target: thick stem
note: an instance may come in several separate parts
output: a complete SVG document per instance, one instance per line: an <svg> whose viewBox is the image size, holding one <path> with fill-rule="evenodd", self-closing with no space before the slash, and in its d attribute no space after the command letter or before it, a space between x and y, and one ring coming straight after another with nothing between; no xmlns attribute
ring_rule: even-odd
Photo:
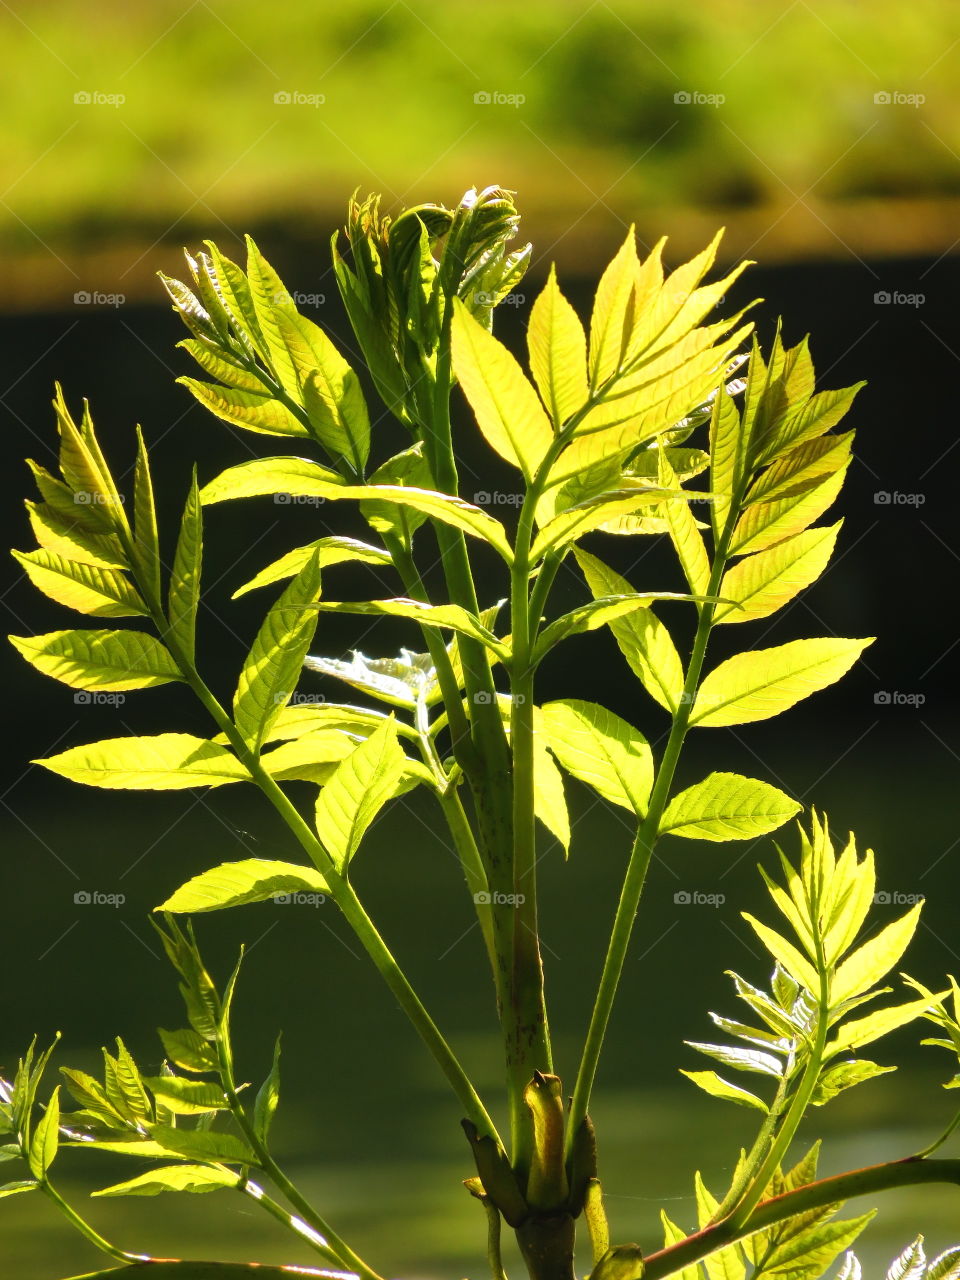
<svg viewBox="0 0 960 1280"><path fill-rule="evenodd" d="M848 1172L818 1181L760 1203L744 1224L737 1226L728 1219L705 1228L673 1246L648 1255L634 1275L623 1275L620 1280L660 1280L693 1265L713 1252L795 1216L860 1196L913 1185L944 1183L960 1186L960 1160L929 1160L911 1156L905 1159Z"/></svg>

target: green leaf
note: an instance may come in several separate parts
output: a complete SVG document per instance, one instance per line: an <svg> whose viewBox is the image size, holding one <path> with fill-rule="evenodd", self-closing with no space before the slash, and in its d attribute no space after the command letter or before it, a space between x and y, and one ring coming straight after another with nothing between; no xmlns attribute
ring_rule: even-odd
<svg viewBox="0 0 960 1280"><path fill-rule="evenodd" d="M115 1057L103 1050L105 1072L104 1079L107 1098L114 1107L124 1114L130 1123L138 1126L153 1120L153 1110L148 1096L144 1088L138 1067L121 1039L117 1037L117 1053Z"/></svg>
<svg viewBox="0 0 960 1280"><path fill-rule="evenodd" d="M61 1066L60 1070L65 1079L67 1090L85 1111L93 1115L111 1130L122 1130L129 1127L131 1123L126 1114L114 1106L110 1101L101 1085L92 1077L83 1072Z"/></svg>
<svg viewBox="0 0 960 1280"><path fill-rule="evenodd" d="M159 1105L176 1115L201 1115L228 1108L228 1103L219 1083L186 1079L172 1075L161 1076L144 1078L144 1082L153 1093Z"/></svg>
<svg viewBox="0 0 960 1280"><path fill-rule="evenodd" d="M731 540L730 555L740 555L762 551L802 531L811 525L833 504L840 492L848 468L844 466L814 487L771 502L756 503L746 508L735 527Z"/></svg>
<svg viewBox="0 0 960 1280"><path fill-rule="evenodd" d="M216 1052L201 1035L190 1029L171 1031L160 1028L158 1032L163 1045L165 1054L169 1061L181 1069L198 1072L216 1071L218 1063Z"/></svg>
<svg viewBox="0 0 960 1280"><path fill-rule="evenodd" d="M253 459L226 469L200 491L200 500L203 505L249 497L272 495L282 495L286 497L311 497L324 498L330 496L330 489L342 483L336 473L308 459L282 456Z"/></svg>
<svg viewBox="0 0 960 1280"><path fill-rule="evenodd" d="M327 894L329 890L324 877L315 868L285 862L260 859L247 859L222 864L188 880L155 910L161 912L193 914L241 905L302 892Z"/></svg>
<svg viewBox="0 0 960 1280"><path fill-rule="evenodd" d="M787 415L768 435L762 442L762 446L754 458L754 466L765 465L789 450L822 435L840 421L848 411L858 393L867 383L862 382L846 388L824 391L813 396L792 413Z"/></svg>
<svg viewBox="0 0 960 1280"><path fill-rule="evenodd" d="M923 1236L919 1235L892 1263L887 1273L887 1280L922 1280L926 1269L926 1258L923 1246Z"/></svg>
<svg viewBox="0 0 960 1280"><path fill-rule="evenodd" d="M534 744L534 807L536 816L561 844L566 855L569 851L571 835L569 815L564 790L562 775L545 746L535 737Z"/></svg>
<svg viewBox="0 0 960 1280"><path fill-rule="evenodd" d="M10 637L11 642L27 661L40 671L74 688L92 690L126 690L146 688L180 680L181 674L168 650L149 634L130 630L57 631L38 636Z"/></svg>
<svg viewBox="0 0 960 1280"><path fill-rule="evenodd" d="M308 437L310 432L291 411L267 393L218 386L188 377L180 377L176 381L187 388L201 404L220 419L258 433L270 435Z"/></svg>
<svg viewBox="0 0 960 1280"><path fill-rule="evenodd" d="M258 1165L255 1154L245 1141L231 1133L170 1127L162 1125L154 1125L151 1129L151 1140L167 1154L182 1155L188 1159L233 1164ZM97 1144L103 1149L111 1149L112 1144Z"/></svg>
<svg viewBox="0 0 960 1280"><path fill-rule="evenodd" d="M534 662L538 662L554 646L571 635L596 629L638 609L646 609L655 600L670 600L689 601L694 598L680 593L660 592L656 593L634 593L622 595L601 596L566 613L543 629L535 647Z"/></svg>
<svg viewBox="0 0 960 1280"><path fill-rule="evenodd" d="M28 1162L31 1173L38 1179L43 1180L56 1157L59 1145L59 1126L60 1120L59 1085L54 1090L43 1116L36 1125L32 1134L28 1157Z"/></svg>
<svg viewBox="0 0 960 1280"><path fill-rule="evenodd" d="M111 739L70 749L56 756L32 762L73 781L109 789L181 789L198 786L214 786L249 779L249 772L230 751L210 741L179 733L168 733L149 737L132 737Z"/></svg>
<svg viewBox="0 0 960 1280"><path fill-rule="evenodd" d="M557 283L555 266L551 266L548 282L532 305L527 331L527 338L530 367L542 399L557 429L585 404L588 396L586 338L582 324L573 308L561 292Z"/></svg>
<svg viewBox="0 0 960 1280"><path fill-rule="evenodd" d="M720 585L719 594L723 600L735 602L718 604L714 617L715 622L735 623L751 621L771 615L820 577L831 558L842 521L830 527L811 529L779 542L775 546L747 557L726 571Z"/></svg>
<svg viewBox="0 0 960 1280"><path fill-rule="evenodd" d="M745 500L747 506L756 502L769 502L803 493L817 486L822 480L849 465L854 432L850 431L839 436L826 436L801 444L766 469L748 490Z"/></svg>
<svg viewBox="0 0 960 1280"><path fill-rule="evenodd" d="M161 568L158 531L153 488L148 454L141 429L138 425L137 430L138 451L135 464L133 545L135 562L140 575L155 598L159 598L161 590Z"/></svg>
<svg viewBox="0 0 960 1280"><path fill-rule="evenodd" d="M874 1210L855 1218L831 1222L817 1222L811 1230L786 1236L777 1243L766 1258L759 1276L779 1277L783 1280L799 1275L806 1277L821 1277L837 1256L859 1236L875 1215Z"/></svg>
<svg viewBox="0 0 960 1280"><path fill-rule="evenodd" d="M640 268L636 250L635 228L631 224L624 242L602 275L596 291L591 317L589 367L591 388L595 389L622 366L631 342L637 318L637 303L636 290ZM660 240L645 263L645 273L651 284L662 284L660 257L664 241Z"/></svg>
<svg viewBox="0 0 960 1280"><path fill-rule="evenodd" d="M733 1047L700 1042L687 1041L688 1046L735 1069L753 1072L779 1079L784 1075L784 1069L779 1059L770 1053L754 1048Z"/></svg>
<svg viewBox="0 0 960 1280"><path fill-rule="evenodd" d="M800 810L801 805L768 783L734 774L715 772L699 783L681 792L671 800L661 821L659 833L712 841L746 839L766 834L780 827Z"/></svg>
<svg viewBox="0 0 960 1280"><path fill-rule="evenodd" d="M653 756L645 738L624 720L598 704L574 699L565 699L545 704L541 709L538 731L563 768L613 803L632 810L641 816L645 811L653 781Z"/></svg>
<svg viewBox="0 0 960 1280"><path fill-rule="evenodd" d="M303 402L317 438L333 456L347 458L358 477L362 476L369 452L370 436L370 421L359 378L318 326L311 326L315 353L319 358L318 367L308 374L303 386ZM311 323L298 316L297 330ZM289 334L292 324L285 319L281 327Z"/></svg>
<svg viewBox="0 0 960 1280"><path fill-rule="evenodd" d="M915 933L923 903L917 904L903 916L886 927L849 956L836 970L831 987L831 1000L838 1003L869 990L895 966L905 952Z"/></svg>
<svg viewBox="0 0 960 1280"><path fill-rule="evenodd" d="M601 493L566 508L543 525L534 541L529 555L534 563L551 550L567 544L596 528L603 526L616 517L627 515L647 507L659 506L666 494L662 488L633 485L626 488Z"/></svg>
<svg viewBox="0 0 960 1280"><path fill-rule="evenodd" d="M763 944L778 963L815 998L819 1000L820 990L820 980L816 970L800 953L796 948L779 934L744 911L743 916L752 927Z"/></svg>
<svg viewBox="0 0 960 1280"><path fill-rule="evenodd" d="M945 1251L930 1263L925 1280L957 1280L960 1275L960 1246L953 1246Z"/></svg>
<svg viewBox="0 0 960 1280"><path fill-rule="evenodd" d="M672 1222L664 1210L660 1210L660 1217L664 1232L664 1248L682 1242L687 1238L687 1232ZM696 1265L684 1268L674 1273L678 1280L701 1280L701 1272L699 1266Z"/></svg>
<svg viewBox="0 0 960 1280"><path fill-rule="evenodd" d="M186 350L207 374L230 387L262 393L264 389L264 384L262 379L248 370L238 359L204 338L193 338L180 341L177 346Z"/></svg>
<svg viewBox="0 0 960 1280"><path fill-rule="evenodd" d="M120 571L105 569L65 558L42 548L30 553L11 552L24 569L34 586L54 601L82 613L108 617L147 615L148 610L136 589Z"/></svg>
<svg viewBox="0 0 960 1280"><path fill-rule="evenodd" d="M202 559L202 509L195 467L190 489L182 516L169 585L167 614L171 638L191 662L194 658L196 623L200 596Z"/></svg>
<svg viewBox="0 0 960 1280"><path fill-rule="evenodd" d="M852 1060L836 1063L825 1070L818 1080L810 1103L820 1107L843 1091L875 1077L894 1071L895 1067L879 1065L869 1061Z"/></svg>
<svg viewBox="0 0 960 1280"><path fill-rule="evenodd" d="M691 1071L681 1070L680 1074L684 1075L700 1088L712 1096L765 1112L769 1110L767 1105L755 1095L725 1080L713 1071Z"/></svg>
<svg viewBox="0 0 960 1280"><path fill-rule="evenodd" d="M318 836L341 874L345 872L366 831L383 806L391 797L404 772L407 761L398 743L395 722L391 719L386 721L364 742L339 764L331 779L322 789L317 800L316 821Z"/></svg>
<svg viewBox="0 0 960 1280"><path fill-rule="evenodd" d="M275 1043L271 1070L256 1096L254 1112L254 1131L261 1142L266 1143L271 1124L279 1102L280 1075L279 1068L281 1043L279 1035Z"/></svg>
<svg viewBox="0 0 960 1280"><path fill-rule="evenodd" d="M673 714L679 705L684 685L684 669L679 655L668 630L651 609L647 608L609 622L610 629L629 665L648 692L662 706ZM634 594L629 583L598 559L577 548L574 554L594 597Z"/></svg>
<svg viewBox="0 0 960 1280"><path fill-rule="evenodd" d="M859 1019L845 1022L839 1029L836 1036L827 1046L827 1055L831 1056L839 1052L864 1046L921 1017L930 1007L931 1002L927 997L907 1003L878 1010ZM944 992L934 998L941 999L948 993Z"/></svg>
<svg viewBox="0 0 960 1280"><path fill-rule="evenodd" d="M271 726L296 689L303 663L317 627L318 615L315 606L321 591L321 575L317 558L312 558L301 570L269 611L245 660L234 697L233 710L236 727L251 750L258 755Z"/></svg>
<svg viewBox="0 0 960 1280"><path fill-rule="evenodd" d="M31 1191L39 1188L40 1184L38 1181L27 1179L26 1180L14 1181L0 1186L0 1199L21 1193Z"/></svg>
<svg viewBox="0 0 960 1280"><path fill-rule="evenodd" d="M92 1197L143 1196L154 1196L166 1191L204 1193L227 1187L235 1187L239 1180L239 1175L229 1170L215 1168L208 1165L179 1164L158 1167L132 1179L90 1193Z"/></svg>
<svg viewBox="0 0 960 1280"><path fill-rule="evenodd" d="M346 562L385 564L392 563L389 553L382 549L352 538L335 536L323 538L301 547L294 548L259 572L255 577L233 592L232 598L236 599L252 590L295 575L316 555L319 568Z"/></svg>
<svg viewBox="0 0 960 1280"><path fill-rule="evenodd" d="M118 538L112 533L92 532L68 510L65 515L45 502L40 504L29 501L25 503L32 529L39 546L69 560L75 560L105 569L123 569L129 567L128 559ZM78 511L85 511L90 508L74 503L69 490L65 490L73 507Z"/></svg>
<svg viewBox="0 0 960 1280"><path fill-rule="evenodd" d="M689 500L692 495L665 499L658 509L667 524L670 536L691 592L702 596L707 590L711 576L711 567L702 536L690 509ZM664 449L660 449L658 481L665 490L677 490L679 482Z"/></svg>
<svg viewBox="0 0 960 1280"><path fill-rule="evenodd" d="M705 677L698 692L690 720L691 726L716 727L747 723L776 715L813 693L837 681L848 671L872 639L821 638L794 641L773 648L742 653L722 663Z"/></svg>
<svg viewBox="0 0 960 1280"><path fill-rule="evenodd" d="M709 1280L744 1280L746 1269L741 1246L733 1245L708 1255L702 1260ZM702 1178L698 1171L695 1177L695 1192L697 1203L699 1225L704 1228L713 1217L720 1204L703 1183Z"/></svg>
<svg viewBox="0 0 960 1280"><path fill-rule="evenodd" d="M320 609L325 612L380 616L391 616L412 619L426 625L448 628L477 640L492 650L503 660L509 659L509 648L488 630L476 616L458 605L431 605L420 600L401 598L371 601L329 602L325 601L320 604Z"/></svg>
<svg viewBox="0 0 960 1280"><path fill-rule="evenodd" d="M495 451L522 471L529 484L553 441L553 432L535 391L511 353L470 314L469 310L458 298L454 303L451 345L453 368L484 437Z"/></svg>

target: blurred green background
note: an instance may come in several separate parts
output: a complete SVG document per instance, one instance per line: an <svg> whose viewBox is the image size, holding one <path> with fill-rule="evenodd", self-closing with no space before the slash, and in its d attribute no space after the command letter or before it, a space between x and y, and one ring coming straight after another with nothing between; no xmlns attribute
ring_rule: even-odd
<svg viewBox="0 0 960 1280"><path fill-rule="evenodd" d="M180 245L211 236L228 252L251 230L309 314L352 348L329 268L328 241L354 188L382 191L388 208L431 198L452 204L471 183L516 188L535 265L497 325L519 351L530 305L552 259L583 316L594 278L633 220L645 245L667 232L674 266L726 224L723 261L759 260L726 301L731 309L758 295L757 325L766 340L781 312L790 343L809 331L824 386L870 379L849 420L861 432L842 507L847 522L834 568L781 622L735 638L763 645L803 634L878 635L864 662L844 683L773 723L694 739L684 783L720 764L775 781L878 849L882 891L929 898L911 969L929 983L956 966L957 727L955 458L960 147L960 8L952 3L661 3L391 4L60 3L0 5L4 73L0 83L0 408L6 545L27 546L24 455L52 462L51 382L61 377L73 404L87 394L119 474L129 473L133 422L141 421L153 451L168 544L193 459L204 478L272 442L238 438L206 416L172 380L191 371L153 272L180 272ZM31 1035L64 1031L63 1062L93 1069L97 1047L120 1032L149 1070L160 1066L154 1027L179 1025L177 991L145 921L151 907L192 872L228 858L298 856L255 798L236 790L159 796L83 792L25 762L101 736L209 727L176 688L130 696L120 707L84 705L10 656L4 669L6 781L2 788L0 1069L8 1072ZM277 1134L290 1166L341 1232L388 1275L482 1276L482 1213L458 1184L471 1170L455 1104L333 910L262 905L202 920L200 937L222 977L242 940L252 947L237 1007L246 1079L266 1073L275 1030L285 1028L284 1093ZM595 1106L615 1237L656 1244L659 1207L690 1226L694 1167L718 1185L752 1131L749 1115L699 1096L675 1071L698 1063L681 1041L706 1037L706 1010L735 1011L724 969L765 977L738 911L763 907L753 863L773 847L674 845L652 876ZM491 1000L461 878L429 803L412 796L377 825L356 872L372 912L491 1099L501 1085ZM570 784L578 836L569 863L544 843L544 938L561 1072L571 1080L629 841L622 824ZM227 697L263 600L229 601L231 590L274 555L328 527L344 532L344 513L278 509L267 500L210 516L204 647L209 680ZM949 1116L948 1062L907 1032L880 1046L880 1061L904 1061L908 1080L882 1078L832 1105L805 1132L831 1134L830 1172L922 1147ZM310 1262L274 1225L222 1194L208 1198L93 1202L92 1219L127 1246L163 1253ZM52 1280L92 1268L98 1258L38 1201L23 1196L0 1204L0 1277ZM665 725L602 634L543 670L543 697L577 694L605 701L658 741ZM861 1247L871 1278L920 1229L937 1248L959 1237L956 1195L932 1191L883 1197L884 1217ZM1 596L9 629L21 635L73 625L12 572ZM507 469L488 459L458 404L464 490L516 487ZM598 539L594 549L652 587L671 586L659 550ZM140 1170L115 1160L62 1157L62 1181L77 1196ZM362 642L376 656L416 640L401 624L379 623ZM317 649L342 656L357 635L344 617L327 622ZM342 571L329 592L385 594L395 584ZM680 906L673 895L693 889L726 897L719 908ZM403 446L399 427L379 421L375 458ZM120 908L75 905L80 890L126 895ZM558 607L579 601L573 576L558 583Z"/></svg>

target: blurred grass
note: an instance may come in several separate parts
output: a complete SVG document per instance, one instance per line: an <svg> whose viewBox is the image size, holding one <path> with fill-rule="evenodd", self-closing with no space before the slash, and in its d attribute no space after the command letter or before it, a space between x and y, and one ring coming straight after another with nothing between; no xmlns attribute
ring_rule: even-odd
<svg viewBox="0 0 960 1280"><path fill-rule="evenodd" d="M875 235L878 210L832 236L816 210L839 201L960 196L960 108L955 90L960 49L960 7L937 0L876 0L867 8L833 0L817 4L716 0L694 6L620 0L584 6L572 0L435 4L346 0L333 5L157 0L131 7L116 0L79 7L75 0L52 0L42 6L4 6L4 74L0 87L0 190L5 190L0 252L34 254L51 265L75 248L223 232L223 226L278 224L294 230L341 212L346 194L357 185L385 191L388 201L454 198L471 183L516 186L540 236L571 233L566 252L589 252L595 229L649 210L754 208L772 211L761 224L782 252L801 250L804 237L841 252L839 238ZM923 94L922 106L874 104L877 91ZM681 91L724 95L721 106L676 104ZM75 93L124 95L123 105L76 104ZM475 103L477 92L523 95L522 105ZM275 103L277 93L325 96L322 106ZM943 237L945 229L917 224L915 234ZM890 236L903 237L899 217L890 217ZM814 213L793 227L806 204Z"/></svg>

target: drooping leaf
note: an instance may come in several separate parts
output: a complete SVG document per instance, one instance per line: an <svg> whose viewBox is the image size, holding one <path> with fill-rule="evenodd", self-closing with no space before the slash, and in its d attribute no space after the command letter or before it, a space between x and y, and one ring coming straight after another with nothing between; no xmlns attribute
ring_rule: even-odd
<svg viewBox="0 0 960 1280"><path fill-rule="evenodd" d="M36 636L10 638L11 642L28 662L42 672L74 688L89 690L126 690L146 688L182 679L181 674L168 650L149 634L132 630L96 631L79 630L54 632Z"/></svg>
<svg viewBox="0 0 960 1280"><path fill-rule="evenodd" d="M240 1175L229 1170L205 1165L178 1164L158 1167L127 1181L115 1184L90 1193L93 1197L152 1196L168 1191L195 1193L203 1193L229 1187L236 1187Z"/></svg>
<svg viewBox="0 0 960 1280"><path fill-rule="evenodd" d="M249 779L249 772L229 750L210 741L179 733L168 733L149 737L132 737L112 739L73 748L49 758L32 762L73 781L110 789L181 789L198 786L214 786Z"/></svg>
<svg viewBox="0 0 960 1280"><path fill-rule="evenodd" d="M712 1096L767 1113L768 1107L760 1098L746 1090L725 1080L713 1071L689 1071L683 1070L679 1073L684 1075L700 1088Z"/></svg>
<svg viewBox="0 0 960 1280"><path fill-rule="evenodd" d="M534 744L534 808L536 816L558 840L565 852L569 852L571 833L569 816L561 773L545 746L535 735Z"/></svg>
<svg viewBox="0 0 960 1280"><path fill-rule="evenodd" d="M308 459L281 456L255 459L228 468L202 488L199 496L203 505L248 497L271 495L281 495L286 497L321 498L328 496L330 489L342 483L336 473Z"/></svg>
<svg viewBox="0 0 960 1280"><path fill-rule="evenodd" d="M707 591L711 575L711 567L702 536L690 509L688 496L665 499L658 509L665 520L677 555L690 589L695 594L703 596ZM665 450L661 450L659 458L659 483L666 491L679 489L679 483Z"/></svg>
<svg viewBox="0 0 960 1280"><path fill-rule="evenodd" d="M684 684L684 672L682 662L668 630L648 607L610 621L610 629L628 663L652 697L672 714L679 706ZM633 594L631 586L626 580L595 557L577 548L574 554L594 597Z"/></svg>
<svg viewBox="0 0 960 1280"><path fill-rule="evenodd" d="M261 901L302 892L327 894L330 888L319 871L310 866L260 859L247 859L220 865L191 878L155 909L159 912L193 914Z"/></svg>
<svg viewBox="0 0 960 1280"><path fill-rule="evenodd" d="M799 640L769 649L745 652L725 661L707 675L700 686L689 724L713 727L741 724L774 716L802 699L840 679L873 639L824 638Z"/></svg>
<svg viewBox="0 0 960 1280"><path fill-rule="evenodd" d="M217 1054L204 1038L194 1031L188 1029L173 1031L160 1028L158 1032L163 1045L165 1055L174 1065L182 1069L197 1072L214 1071L218 1066Z"/></svg>
<svg viewBox="0 0 960 1280"><path fill-rule="evenodd" d="M269 394L206 383L189 377L180 377L176 381L187 388L201 404L220 419L258 433L280 436L307 437L310 433L300 420L284 405Z"/></svg>
<svg viewBox="0 0 960 1280"><path fill-rule="evenodd" d="M598 704L575 699L565 699L545 704L541 709L539 720L545 743L565 769L613 803L632 810L643 816L653 781L652 753L645 738L624 720Z"/></svg>
<svg viewBox="0 0 960 1280"><path fill-rule="evenodd" d="M379 564L391 564L389 552L353 538L335 536L322 538L317 541L289 551L259 572L256 576L232 593L232 598L236 599L252 590L295 575L316 555L319 568L346 562L355 562Z"/></svg>
<svg viewBox="0 0 960 1280"><path fill-rule="evenodd" d="M233 712L237 728L252 751L258 755L273 722L294 693L306 655L317 627L318 615L315 606L320 594L322 576L315 556L307 562L269 611L245 660L234 697Z"/></svg>
<svg viewBox="0 0 960 1280"><path fill-rule="evenodd" d="M407 761L398 743L395 722L391 719L386 721L364 742L340 763L328 783L323 787L317 800L316 821L318 836L340 872L344 873L367 829L394 791L404 772Z"/></svg>
<svg viewBox="0 0 960 1280"><path fill-rule="evenodd" d="M509 648L490 632L475 615L456 605L431 605L421 601L405 598L383 600L347 602L321 602L320 611L375 616L390 616L413 619L427 625L448 628L477 640L494 651L502 659L509 657Z"/></svg>
<svg viewBox="0 0 960 1280"><path fill-rule="evenodd" d="M552 429L535 391L508 350L472 316L465 304L455 300L451 344L453 368L486 441L506 460L519 468L529 483L553 441Z"/></svg>
<svg viewBox="0 0 960 1280"><path fill-rule="evenodd" d="M148 610L136 589L121 571L105 569L65 558L42 548L30 553L12 552L13 556L24 569L34 586L54 601L82 613L107 617L120 617L146 615Z"/></svg>
<svg viewBox="0 0 960 1280"><path fill-rule="evenodd" d="M800 810L801 805L770 784L735 774L714 772L699 783L677 794L670 802L661 821L659 833L712 841L746 839L766 834L780 827Z"/></svg>

